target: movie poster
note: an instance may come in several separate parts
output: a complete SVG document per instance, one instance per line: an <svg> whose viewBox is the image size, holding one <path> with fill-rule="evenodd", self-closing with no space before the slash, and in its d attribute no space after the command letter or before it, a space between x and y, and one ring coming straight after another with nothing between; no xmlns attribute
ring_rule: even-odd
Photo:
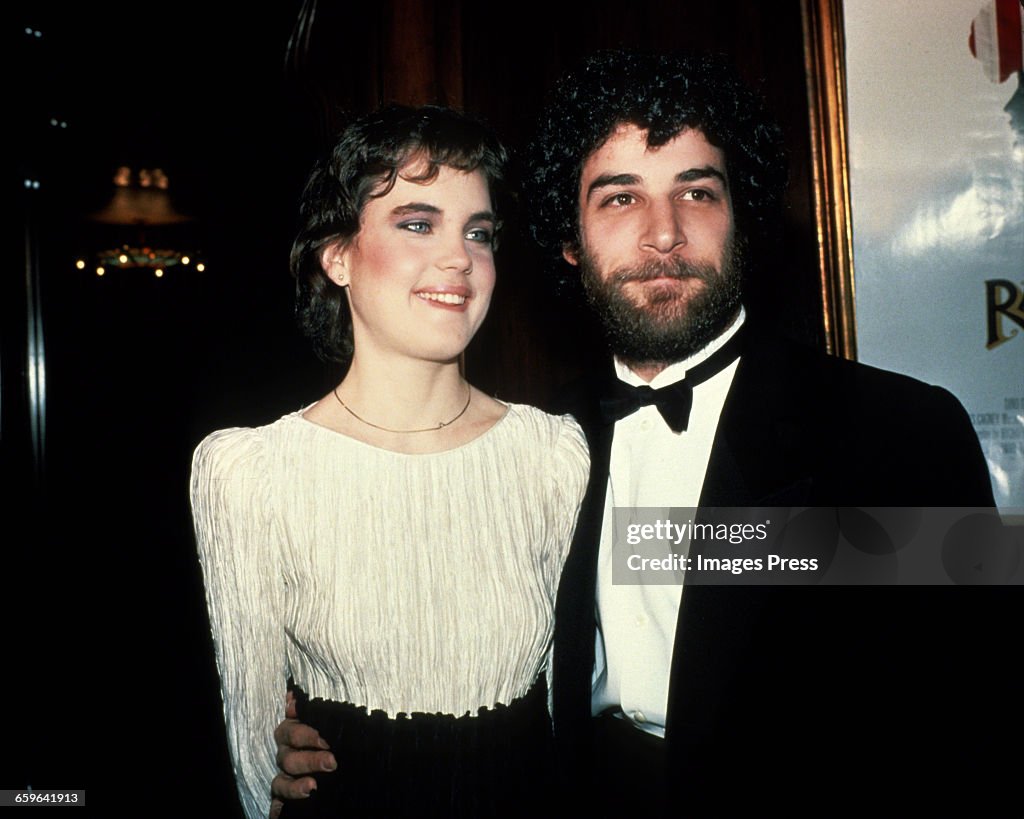
<svg viewBox="0 0 1024 819"><path fill-rule="evenodd" d="M862 362L905 373L952 390L968 410L988 462L997 502L1004 513L1016 516L1024 509L1024 90L1022 86L1022 8L1020 0L937 0L927 3L885 0L848 0L844 7L858 356Z"/></svg>

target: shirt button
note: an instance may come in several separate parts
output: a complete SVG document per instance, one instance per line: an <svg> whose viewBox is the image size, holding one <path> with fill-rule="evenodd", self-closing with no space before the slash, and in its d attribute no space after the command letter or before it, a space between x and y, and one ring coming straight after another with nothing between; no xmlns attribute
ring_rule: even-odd
<svg viewBox="0 0 1024 819"><path fill-rule="evenodd" d="M640 711L638 710L633 712L633 717L634 721L641 724L646 723L647 719L645 715Z"/></svg>
<svg viewBox="0 0 1024 819"><path fill-rule="evenodd" d="M640 429L643 431L649 431L652 425L650 419L643 419L640 424Z"/></svg>
<svg viewBox="0 0 1024 819"><path fill-rule="evenodd" d="M645 626L647 624L648 620L647 616L641 613L636 615L635 616L635 622L636 626L641 627Z"/></svg>

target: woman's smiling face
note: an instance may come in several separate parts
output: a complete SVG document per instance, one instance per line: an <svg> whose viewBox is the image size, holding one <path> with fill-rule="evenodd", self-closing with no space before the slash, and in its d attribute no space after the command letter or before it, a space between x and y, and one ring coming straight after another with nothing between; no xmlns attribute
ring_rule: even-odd
<svg viewBox="0 0 1024 819"><path fill-rule="evenodd" d="M452 361L462 353L486 316L495 282L493 250L495 218L486 178L480 171L466 173L442 165L434 179L426 182L409 181L426 171L424 160L414 160L400 171L391 190L383 196L370 198L362 210L359 232L347 243L330 249L323 254L324 269L331 279L348 287L356 355L372 350L438 362Z"/></svg>

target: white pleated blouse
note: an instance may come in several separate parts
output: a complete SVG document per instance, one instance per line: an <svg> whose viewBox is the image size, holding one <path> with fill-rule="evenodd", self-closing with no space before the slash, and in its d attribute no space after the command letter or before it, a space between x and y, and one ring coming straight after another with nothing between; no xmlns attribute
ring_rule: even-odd
<svg viewBox="0 0 1024 819"><path fill-rule="evenodd" d="M462 715L524 696L549 661L556 589L587 480L589 460L581 429L570 416L550 416L533 407L513 404L490 430L465 445L438 454L408 455L377 448L309 422L297 411L265 427L227 429L210 434L194 452L191 482L192 511L220 677L229 744L243 807L251 819L263 819L269 812L270 781L277 771L273 730L283 716L286 681L290 676L307 694L398 714L418 712Z"/></svg>

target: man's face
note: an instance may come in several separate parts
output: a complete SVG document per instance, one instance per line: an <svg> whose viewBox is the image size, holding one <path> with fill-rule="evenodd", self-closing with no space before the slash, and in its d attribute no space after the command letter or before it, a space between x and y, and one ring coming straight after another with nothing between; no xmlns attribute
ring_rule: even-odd
<svg viewBox="0 0 1024 819"><path fill-rule="evenodd" d="M566 261L579 266L589 301L602 320L614 352L628 364L669 364L696 352L727 328L739 311L741 292L739 243L736 239L725 161L722 151L709 143L699 130L687 129L659 148L647 147L647 132L624 123L583 164L579 197L580 247L564 249Z"/></svg>

